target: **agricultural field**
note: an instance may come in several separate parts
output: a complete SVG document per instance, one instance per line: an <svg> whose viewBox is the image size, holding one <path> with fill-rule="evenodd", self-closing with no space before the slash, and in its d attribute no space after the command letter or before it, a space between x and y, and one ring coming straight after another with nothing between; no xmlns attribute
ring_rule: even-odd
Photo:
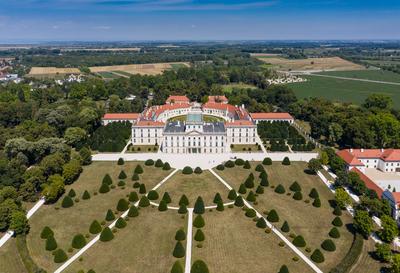
<svg viewBox="0 0 400 273"><path fill-rule="evenodd" d="M27 77L50 77L58 75L60 75L64 76L70 74L79 74L81 73L79 69L77 68L65 68L47 67L32 67L30 71L26 76Z"/></svg>
<svg viewBox="0 0 400 273"><path fill-rule="evenodd" d="M400 83L400 74L384 70L382 70L370 69L370 70L348 71L338 71L322 72L317 74L332 76L341 77L359 79L377 81L389 82Z"/></svg>
<svg viewBox="0 0 400 273"><path fill-rule="evenodd" d="M116 73L124 72L129 74L152 75L156 75L160 74L166 70L176 69L184 66L188 67L190 65L187 63L182 63L164 63L142 64L121 65L105 66L98 66L89 68L92 73L110 72L117 71Z"/></svg>

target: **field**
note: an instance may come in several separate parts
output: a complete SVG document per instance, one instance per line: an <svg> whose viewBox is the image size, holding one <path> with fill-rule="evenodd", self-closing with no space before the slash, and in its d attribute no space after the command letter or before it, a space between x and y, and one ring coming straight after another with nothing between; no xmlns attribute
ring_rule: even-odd
<svg viewBox="0 0 400 273"><path fill-rule="evenodd" d="M112 52L121 51L128 51L137 52L141 50L139 47L119 48L81 48L72 47L70 48L62 48L61 51L99 51L108 51Z"/></svg>
<svg viewBox="0 0 400 273"><path fill-rule="evenodd" d="M333 70L338 71L357 70L361 70L365 68L362 66L337 57L321 58L297 59L293 59L277 58L269 56L266 57L262 56L257 58L263 61L268 64L272 64L275 69L285 71L316 71Z"/></svg>
<svg viewBox="0 0 400 273"><path fill-rule="evenodd" d="M317 74L332 76L351 78L360 79L389 82L400 83L400 74L395 73L393 72L382 70L361 70L357 71L340 71L322 72Z"/></svg>
<svg viewBox="0 0 400 273"><path fill-rule="evenodd" d="M333 101L346 102L357 104L361 104L370 95L374 93L381 93L390 96L393 100L395 108L400 108L400 86L385 84L341 79L321 77L317 76L308 75L302 77L306 78L307 82L288 84L295 92L299 98L320 97L328 99Z"/></svg>
<svg viewBox="0 0 400 273"><path fill-rule="evenodd" d="M79 74L81 73L79 69L77 68L66 68L46 67L32 67L27 77L33 77L38 76L45 75L64 74L62 75L71 74Z"/></svg>
<svg viewBox="0 0 400 273"><path fill-rule="evenodd" d="M106 66L102 66L90 67L90 71L93 73L119 71L116 73L125 72L131 74L151 75L155 75L160 74L166 70L175 69L178 67L189 66L189 63L155 63L151 64L140 64L122 65Z"/></svg>
<svg viewBox="0 0 400 273"><path fill-rule="evenodd" d="M230 83L232 84L222 85L223 92L226 93L231 93L233 89L246 89L251 88L249 89L253 89L257 88L253 85L251 85L243 83Z"/></svg>
<svg viewBox="0 0 400 273"><path fill-rule="evenodd" d="M5 245L0 248L0 272L9 273L23 273L27 272L22 261L19 256L16 244L16 238L11 238Z"/></svg>

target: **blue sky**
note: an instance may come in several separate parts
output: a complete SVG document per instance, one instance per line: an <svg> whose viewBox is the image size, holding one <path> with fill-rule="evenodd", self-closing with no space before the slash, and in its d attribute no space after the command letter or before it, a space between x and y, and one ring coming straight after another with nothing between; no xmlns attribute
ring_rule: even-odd
<svg viewBox="0 0 400 273"><path fill-rule="evenodd" d="M87 41L102 40L106 41L121 40L241 40L249 39L262 40L289 39L307 40L317 39L400 39L400 0L382 0L378 1L362 0L251 0L247 1L239 0L224 1L220 0L45 0L0 0L0 42L35 41Z"/></svg>

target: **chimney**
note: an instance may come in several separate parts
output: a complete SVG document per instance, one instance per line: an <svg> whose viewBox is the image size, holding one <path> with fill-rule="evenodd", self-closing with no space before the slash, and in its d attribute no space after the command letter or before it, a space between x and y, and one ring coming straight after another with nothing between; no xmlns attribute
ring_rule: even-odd
<svg viewBox="0 0 400 273"><path fill-rule="evenodd" d="M382 154L384 151L384 149L382 147L381 150Z"/></svg>
<svg viewBox="0 0 400 273"><path fill-rule="evenodd" d="M361 153L365 152L364 151L363 147L362 149L361 147Z"/></svg>
<svg viewBox="0 0 400 273"><path fill-rule="evenodd" d="M353 148L350 148L350 153L353 153Z"/></svg>

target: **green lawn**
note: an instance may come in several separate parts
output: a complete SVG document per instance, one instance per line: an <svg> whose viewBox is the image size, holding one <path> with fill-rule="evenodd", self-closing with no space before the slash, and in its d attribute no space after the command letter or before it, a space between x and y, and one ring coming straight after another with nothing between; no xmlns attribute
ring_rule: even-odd
<svg viewBox="0 0 400 273"><path fill-rule="evenodd" d="M28 273L19 255L16 244L16 238L11 238L7 243L0 248L0 272L9 273Z"/></svg>
<svg viewBox="0 0 400 273"><path fill-rule="evenodd" d="M127 76L127 77L131 77L133 74L123 71L112 71L114 74L115 76L115 73ZM117 76L119 76L118 74Z"/></svg>
<svg viewBox="0 0 400 273"><path fill-rule="evenodd" d="M179 63L175 64L170 64L172 69L175 71L179 70L181 68L188 67L184 64Z"/></svg>
<svg viewBox="0 0 400 273"><path fill-rule="evenodd" d="M400 74L395 73L393 72L382 70L361 70L357 71L340 71L322 72L317 74L344 77L350 78L365 79L369 80L380 81L393 82L400 83Z"/></svg>
<svg viewBox="0 0 400 273"><path fill-rule="evenodd" d="M120 76L119 76L111 72L98 72L96 73L102 77L102 78L107 79L114 79L122 77Z"/></svg>
<svg viewBox="0 0 400 273"><path fill-rule="evenodd" d="M252 89L256 89L256 87L255 86L243 83L230 83L232 84L222 85L223 92L226 93L231 93L233 89L245 89L249 88Z"/></svg>
<svg viewBox="0 0 400 273"><path fill-rule="evenodd" d="M301 76L308 79L307 82L288 84L289 87L293 89L295 93L299 98L320 97L339 102L349 102L357 104L361 104L370 95L374 93L381 93L390 96L393 100L395 108L400 108L400 86L385 84L365 82L321 77L317 76L313 76Z"/></svg>

